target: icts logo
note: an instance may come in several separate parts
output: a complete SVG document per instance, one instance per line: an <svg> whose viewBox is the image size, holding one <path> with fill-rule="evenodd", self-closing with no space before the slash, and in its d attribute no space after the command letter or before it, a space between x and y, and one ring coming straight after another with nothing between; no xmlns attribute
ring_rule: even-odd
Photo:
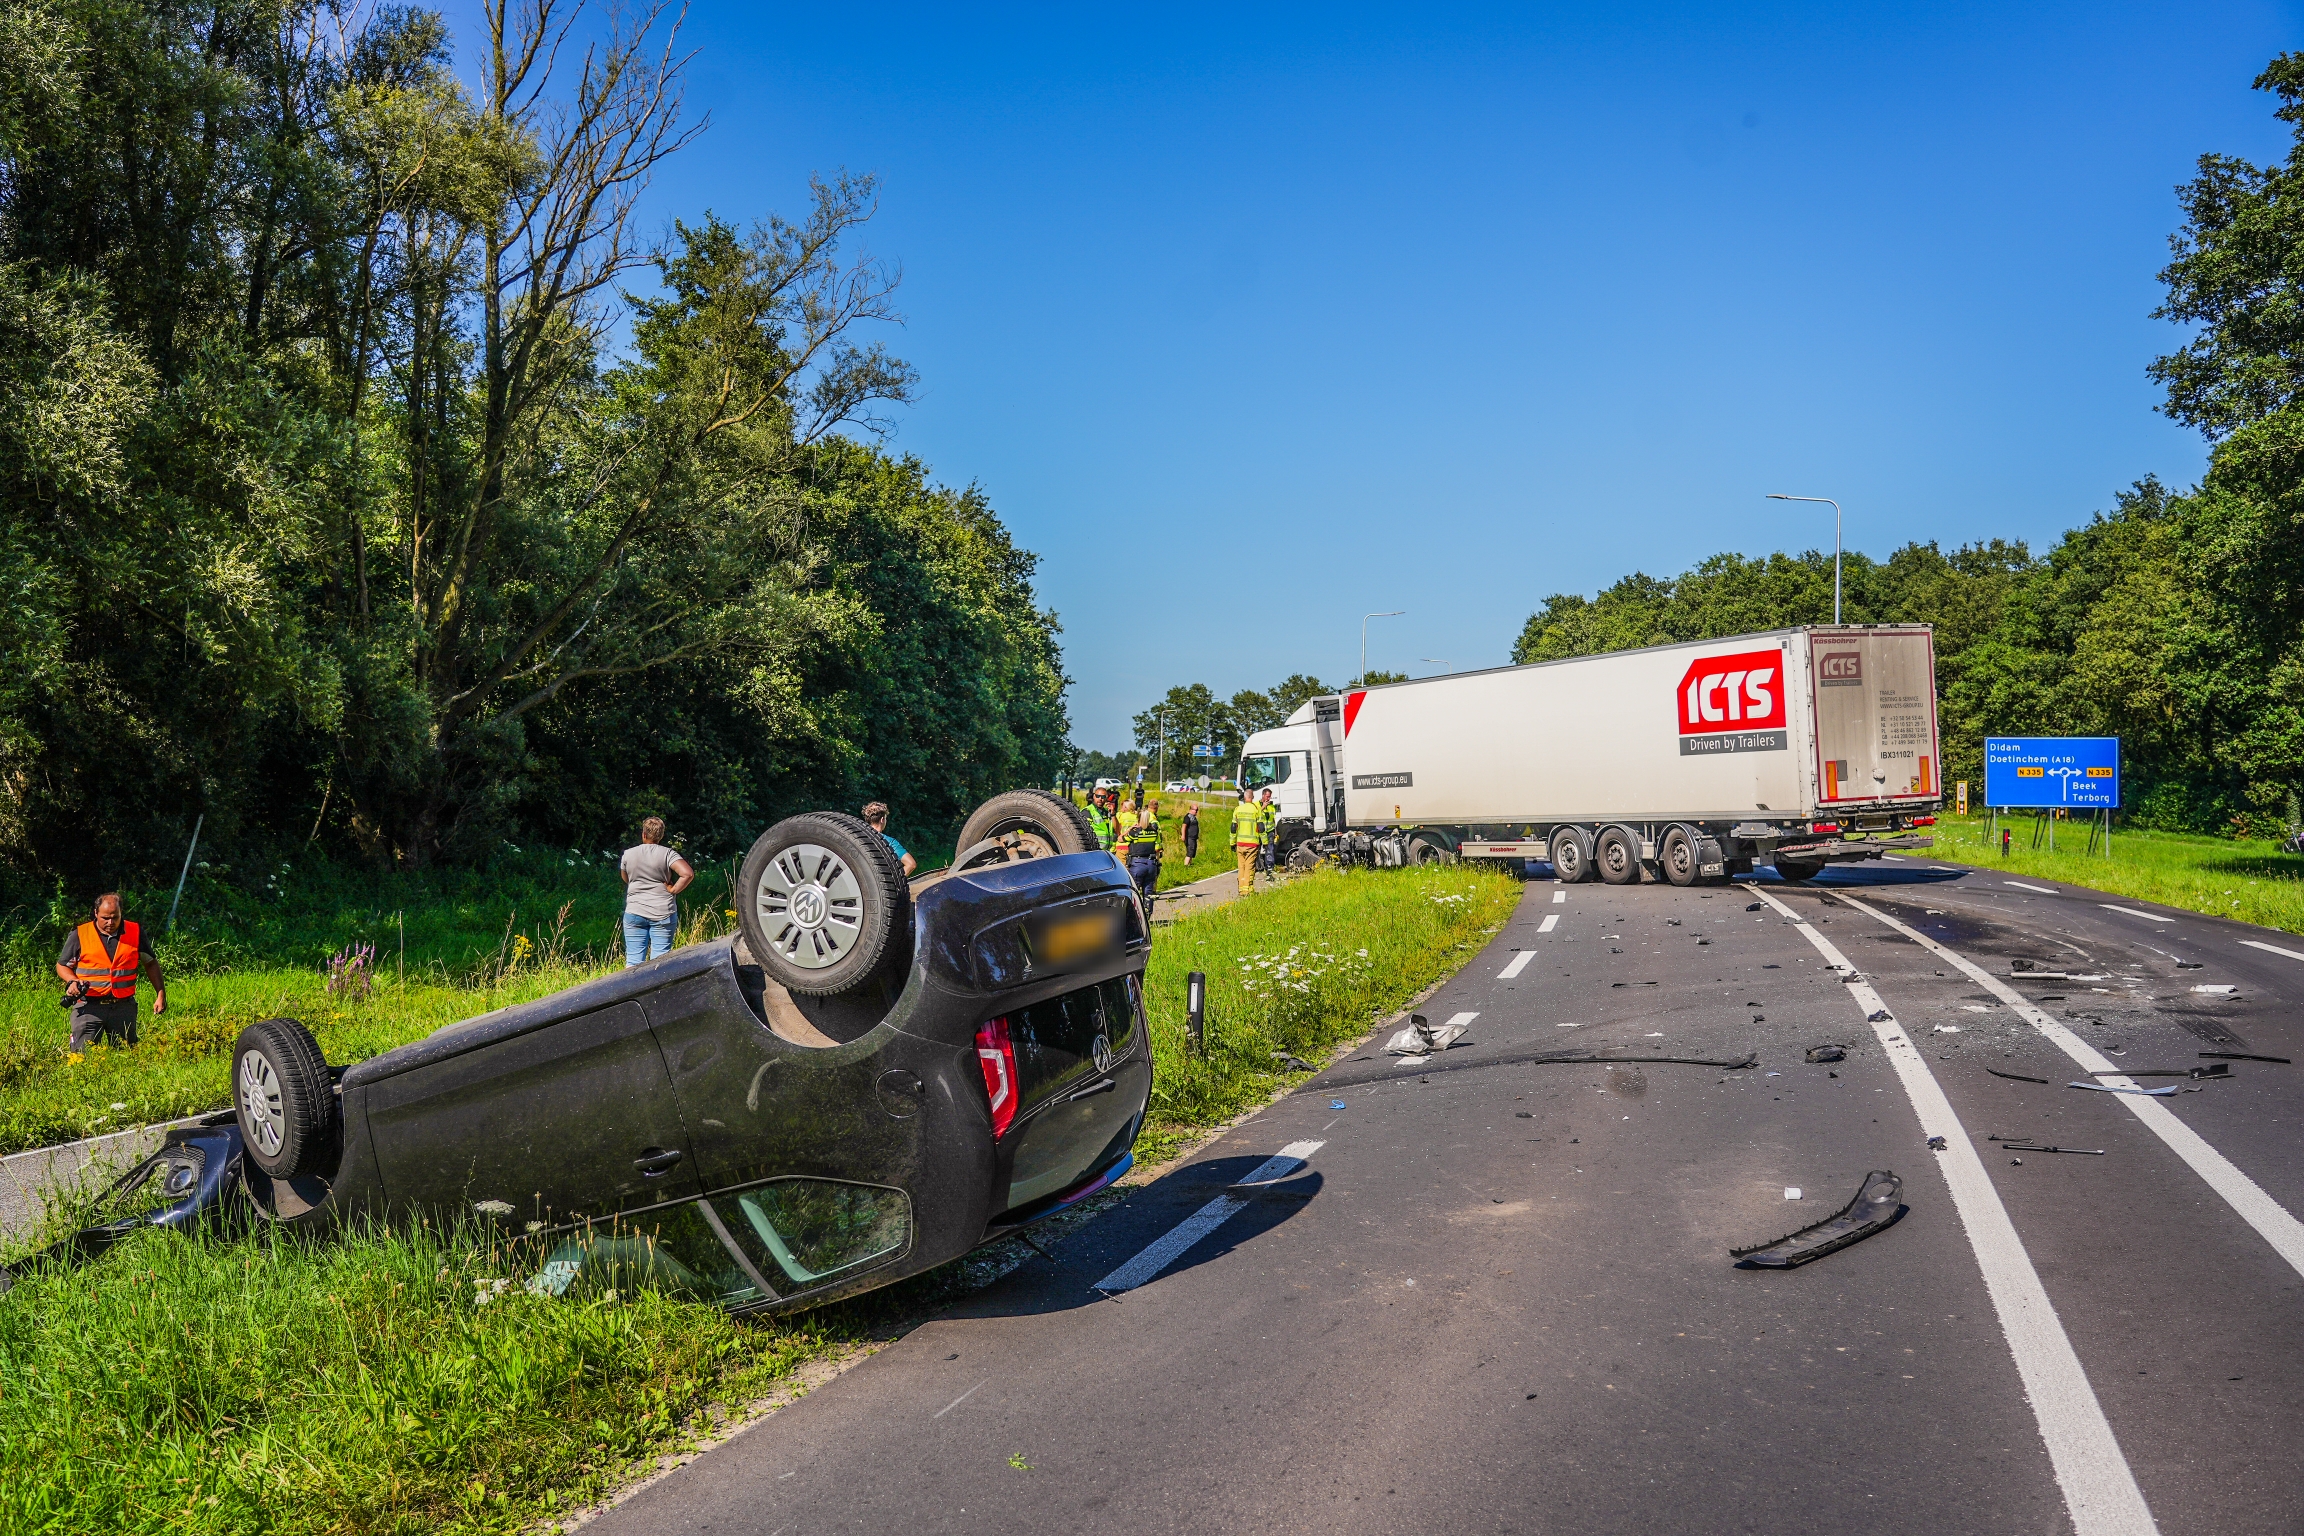
<svg viewBox="0 0 2304 1536"><path fill-rule="evenodd" d="M1697 659L1688 668L1679 687L1680 735L1762 731L1785 726L1786 714L1781 683L1782 653L1774 649Z"/></svg>

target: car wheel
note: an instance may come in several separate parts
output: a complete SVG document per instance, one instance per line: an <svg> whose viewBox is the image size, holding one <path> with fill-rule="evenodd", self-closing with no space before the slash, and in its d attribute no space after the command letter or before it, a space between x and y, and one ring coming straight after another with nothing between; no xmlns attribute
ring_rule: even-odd
<svg viewBox="0 0 2304 1536"><path fill-rule="evenodd" d="M1777 874L1789 883L1803 883L1814 879L1823 872L1824 862L1820 860L1803 860L1779 858L1774 861Z"/></svg>
<svg viewBox="0 0 2304 1536"><path fill-rule="evenodd" d="M1667 832L1659 854L1659 866L1667 881L1674 886L1686 887L1697 883L1700 871L1698 848L1695 840L1685 827L1674 826Z"/></svg>
<svg viewBox="0 0 2304 1536"><path fill-rule="evenodd" d="M238 1036L234 1047L232 1076L235 1111L248 1157L266 1174L279 1180L331 1172L340 1142L340 1100L322 1052L312 1034L297 1020L275 1017L248 1025Z"/></svg>
<svg viewBox="0 0 2304 1536"><path fill-rule="evenodd" d="M973 812L961 829L958 845L963 857L958 867L1004 862L1020 857L1043 857L1097 851L1098 845L1093 824L1081 808L1058 795L1030 789L1011 791L992 797ZM993 841L997 849L976 852L980 844Z"/></svg>
<svg viewBox="0 0 2304 1536"><path fill-rule="evenodd" d="M1551 860L1557 880L1564 884L1584 883L1592 878L1592 847L1588 834L1580 827L1564 827L1555 830L1550 839Z"/></svg>
<svg viewBox="0 0 2304 1536"><path fill-rule="evenodd" d="M1620 827L1609 827L1601 833L1594 846L1593 861L1603 882L1613 885L1639 884L1642 870L1637 846L1629 832Z"/></svg>
<svg viewBox="0 0 2304 1536"><path fill-rule="evenodd" d="M829 997L855 990L908 961L911 898L900 867L886 841L861 819L837 813L810 813L784 819L758 838L739 873L739 921L750 953L779 985L798 995Z"/></svg>

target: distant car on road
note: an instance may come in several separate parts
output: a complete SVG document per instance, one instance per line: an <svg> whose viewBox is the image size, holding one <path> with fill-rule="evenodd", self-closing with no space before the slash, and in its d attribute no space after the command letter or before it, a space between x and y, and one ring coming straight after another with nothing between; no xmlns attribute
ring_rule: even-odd
<svg viewBox="0 0 2304 1536"><path fill-rule="evenodd" d="M1095 792L1108 789L1116 791L1124 789L1125 785L1120 779L1107 777L1095 779L1092 788Z"/></svg>
<svg viewBox="0 0 2304 1536"><path fill-rule="evenodd" d="M1185 793L1192 787L1184 781L1178 780L1166 783L1163 787L1163 793Z"/></svg>
<svg viewBox="0 0 2304 1536"><path fill-rule="evenodd" d="M950 1260L1099 1191L1129 1168L1153 1083L1141 984L1149 938L1127 874L1097 846L1085 813L1049 794L1023 790L993 797L968 820L953 867L907 885L884 840L853 816L807 813L776 824L751 849L736 886L741 935L691 946L533 1002L483 1014L351 1067L330 1067L304 1025L284 1017L249 1025L233 1050L233 1112L185 1129L115 1186L117 1219L68 1239L57 1251L89 1257L142 1225L179 1226L250 1205L280 1224L319 1228L378 1219L476 1224L534 1241L540 1290L653 1283L745 1312L786 1310L877 1287Z"/></svg>

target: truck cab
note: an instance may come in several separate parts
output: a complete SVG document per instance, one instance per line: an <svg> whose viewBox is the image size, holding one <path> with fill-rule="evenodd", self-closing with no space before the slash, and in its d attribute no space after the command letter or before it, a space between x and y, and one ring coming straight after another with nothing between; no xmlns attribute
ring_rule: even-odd
<svg viewBox="0 0 2304 1536"><path fill-rule="evenodd" d="M1335 694L1307 699L1282 725L1252 733L1244 744L1236 781L1253 797L1269 786L1278 819L1278 838L1282 851L1303 837L1335 833L1343 828L1344 801L1341 771L1342 699Z"/></svg>

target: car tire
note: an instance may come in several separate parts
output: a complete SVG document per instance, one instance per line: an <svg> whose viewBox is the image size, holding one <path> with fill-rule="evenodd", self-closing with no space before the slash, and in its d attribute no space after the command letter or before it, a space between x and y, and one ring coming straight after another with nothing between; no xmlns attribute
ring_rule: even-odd
<svg viewBox="0 0 2304 1536"><path fill-rule="evenodd" d="M1556 878L1562 884L1585 883L1593 877L1591 839L1583 828L1570 826L1556 829L1549 840L1549 849Z"/></svg>
<svg viewBox="0 0 2304 1536"><path fill-rule="evenodd" d="M1594 844L1593 863L1602 882L1613 885L1634 885L1640 882L1642 873L1638 844L1627 830L1621 827L1609 827L1601 832Z"/></svg>
<svg viewBox="0 0 2304 1536"><path fill-rule="evenodd" d="M1049 792L1026 789L997 794L977 808L962 826L957 847L964 852L994 838L1008 842L1011 855L1041 857L1097 851L1098 844L1093 823L1082 808Z"/></svg>
<svg viewBox="0 0 2304 1536"><path fill-rule="evenodd" d="M317 1041L299 1021L282 1017L253 1022L241 1031L234 1045L232 1079L235 1110L247 1157L267 1176L285 1180L332 1172L341 1142L341 1107L335 1084Z"/></svg>
<svg viewBox="0 0 2304 1536"><path fill-rule="evenodd" d="M787 992L829 998L858 990L909 963L911 897L900 866L884 838L859 818L838 813L810 813L783 819L760 836L745 859L738 879L738 918L749 953Z"/></svg>
<svg viewBox="0 0 2304 1536"><path fill-rule="evenodd" d="M1778 876L1789 883L1803 883L1813 880L1821 874L1825 866L1822 860L1802 860L1778 858L1774 862Z"/></svg>
<svg viewBox="0 0 2304 1536"><path fill-rule="evenodd" d="M1697 884L1700 877L1700 852L1697 840L1685 827L1676 825L1668 830L1659 851L1658 866L1666 880L1674 886L1685 887Z"/></svg>

